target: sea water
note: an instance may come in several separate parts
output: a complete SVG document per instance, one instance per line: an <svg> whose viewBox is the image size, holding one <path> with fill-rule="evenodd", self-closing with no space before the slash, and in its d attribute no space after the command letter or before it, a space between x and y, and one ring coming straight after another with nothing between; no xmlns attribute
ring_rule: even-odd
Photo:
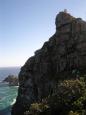
<svg viewBox="0 0 86 115"><path fill-rule="evenodd" d="M3 76L1 77L0 78L0 115L11 115L11 108L14 103L15 103L17 95L18 90L18 86L10 86L6 83L4 83L2 82L3 78L4 78L10 74L17 75L18 75L19 71L19 67L18 70L15 68L9 68L5 69L7 68L3 69L5 68L1 69L0 67L0 76Z"/></svg>

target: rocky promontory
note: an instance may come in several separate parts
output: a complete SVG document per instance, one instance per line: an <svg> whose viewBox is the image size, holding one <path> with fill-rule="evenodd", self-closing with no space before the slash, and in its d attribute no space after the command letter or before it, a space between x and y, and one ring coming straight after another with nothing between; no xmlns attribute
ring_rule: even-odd
<svg viewBox="0 0 86 115"><path fill-rule="evenodd" d="M9 86L18 86L18 77L13 75L8 75L8 77L7 77L2 81L4 82L8 82Z"/></svg>
<svg viewBox="0 0 86 115"><path fill-rule="evenodd" d="M53 90L60 80L68 79L78 79L79 75L83 75L86 73L85 68L86 70L86 22L84 21L80 18L76 18L70 15L69 13L65 12L59 12L59 13L56 17L55 23L56 25L56 31L54 35L46 42L44 44L41 49L37 50L35 53L35 55L28 59L25 64L21 69L20 73L19 74L19 88L18 93L17 100L12 109L12 115L24 115L24 112L28 110L30 108L31 104L38 102L38 103L43 101L42 100L50 95L52 95ZM77 82L80 86L80 84L78 80L74 81L72 80L72 82L68 81L69 85L74 82L73 88L75 89L74 87ZM52 112L52 115L57 115L57 114L54 114ZM61 83L66 83L65 81ZM58 114L58 115L63 115L63 114ZM59 85L62 87L64 87L60 85L62 84ZM68 114L64 114L65 115L67 115Z"/></svg>

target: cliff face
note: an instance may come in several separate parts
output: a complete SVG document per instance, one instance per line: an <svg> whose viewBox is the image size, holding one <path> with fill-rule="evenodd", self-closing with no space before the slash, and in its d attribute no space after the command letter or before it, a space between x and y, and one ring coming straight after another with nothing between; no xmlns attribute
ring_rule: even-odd
<svg viewBox="0 0 86 115"><path fill-rule="evenodd" d="M41 101L42 99L43 98L49 95L49 93L52 93L52 89L53 89L56 83L59 79L64 79L65 76L67 78L69 74L71 74L74 69L76 69L82 72L83 71L85 70L86 66L86 22L79 18L76 18L67 13L63 12L60 12L56 17L56 22L55 20L56 28L56 33L48 40L50 41L45 42L42 48L36 51L34 56L28 59L24 66L21 69L19 76L19 88L17 100L12 110L12 115L19 115L19 114L23 115L25 110L27 110L27 106L31 106L29 105L34 102Z"/></svg>

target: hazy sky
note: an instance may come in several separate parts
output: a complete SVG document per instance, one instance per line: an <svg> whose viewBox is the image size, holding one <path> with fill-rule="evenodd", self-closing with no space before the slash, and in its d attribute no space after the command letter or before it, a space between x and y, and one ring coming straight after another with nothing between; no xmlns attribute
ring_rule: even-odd
<svg viewBox="0 0 86 115"><path fill-rule="evenodd" d="M0 66L22 66L29 57L33 55L35 50L39 49L43 45L44 41L47 41L51 35L52 36L55 32L55 19L56 15L59 11L63 11L64 9L68 9L68 13L69 11L72 15L78 17L82 17L85 21L86 19L86 0L0 0Z"/></svg>

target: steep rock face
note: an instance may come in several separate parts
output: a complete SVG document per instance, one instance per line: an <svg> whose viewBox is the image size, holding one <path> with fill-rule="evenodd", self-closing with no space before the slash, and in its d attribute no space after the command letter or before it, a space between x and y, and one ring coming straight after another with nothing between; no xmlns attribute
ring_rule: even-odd
<svg viewBox="0 0 86 115"><path fill-rule="evenodd" d="M45 42L42 48L36 51L34 56L28 59L24 66L21 69L19 76L19 88L17 100L12 110L12 115L19 115L19 114L23 115L25 110L27 110L27 106L31 106L29 105L34 102L40 101L45 97L52 93L52 89L53 89L56 83L59 79L64 79L65 72L66 74L65 78L66 77L68 77L67 73L73 73L71 72L75 69L77 69L80 71L84 70L86 67L86 22L79 18L76 18L67 13L63 12L60 12L56 17L56 22L55 20L56 28L56 33L48 40L50 41Z"/></svg>

